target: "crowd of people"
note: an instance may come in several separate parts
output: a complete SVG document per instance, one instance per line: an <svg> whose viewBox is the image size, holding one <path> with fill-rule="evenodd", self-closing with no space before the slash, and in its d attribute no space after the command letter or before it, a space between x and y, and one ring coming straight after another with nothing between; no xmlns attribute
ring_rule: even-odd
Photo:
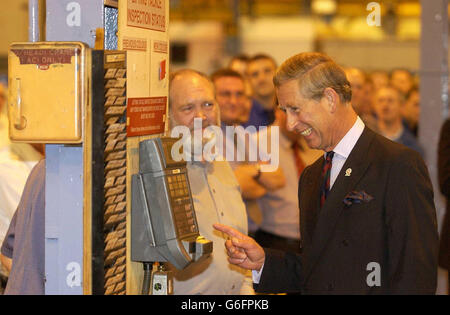
<svg viewBox="0 0 450 315"><path fill-rule="evenodd" d="M269 173L260 172L260 167L265 161L240 161L233 159L229 161L240 188L241 195L245 205L248 219L248 232L243 234L251 236L260 246L297 254L302 254L303 243L299 226L300 219L298 187L299 179L304 169L315 162L324 154L322 150L309 146L302 132L293 132L293 127L287 116L286 112L279 107L274 79L278 65L270 55L258 54L254 56L239 55L231 59L227 67L214 71L210 77L215 93L220 115L221 127L224 133L228 126L256 127L255 139L264 138L270 142L273 127L279 127L279 136L277 146L279 165L276 171ZM424 158L424 151L417 139L419 119L419 92L416 78L407 69L396 69L391 72L377 71L368 74L357 68L344 68L351 92L351 105L364 124L381 136L410 148ZM236 138L225 138L225 145L236 149ZM216 221L221 224L225 220L217 215ZM226 239L227 230L220 230ZM269 127L258 132L258 128L263 126ZM198 111L198 117L202 118L202 111ZM433 239L432 228L429 240ZM429 288L421 292L432 292ZM191 290L180 293L193 293ZM216 273L222 273L219 268Z"/></svg>
<svg viewBox="0 0 450 315"><path fill-rule="evenodd" d="M305 53L288 58L274 75L273 97L272 110L277 114L277 105L287 113L287 130L301 137L293 143L306 139L309 149L321 149L321 157L305 169L300 178L286 183L286 187L269 192L258 200L262 200L263 218L253 237L249 237L230 227L220 223L215 225L216 229L228 235L226 246L230 263L253 272L253 281L257 292L297 292L319 294L345 293L368 294L433 294L436 286L437 262L437 226L431 184L422 158L424 153L417 140L419 113L419 95L412 74L404 69L396 69L390 73L379 71L367 74L356 68L341 68L323 54ZM282 224L287 212L277 212L290 201L282 194L273 205L265 199L293 185L298 189L298 204L289 208L290 213L300 210L300 235L289 234L289 228ZM386 284L382 288L370 287L363 282L362 266L357 263L368 257L389 266L379 281ZM262 69L253 71L252 58L238 58L241 70L243 61L247 59L247 70L244 77L248 80L253 104L260 100L259 90L263 85L254 74L267 72ZM357 206L354 212L344 210L347 214L342 213L342 200L348 207L372 202L368 210ZM280 163L286 176L285 163L280 140ZM369 190L345 192L355 185ZM288 222L299 221L293 215ZM385 239L382 243L372 242L376 239ZM369 219L365 211L370 211L373 216ZM355 174L359 181L351 181ZM387 171L391 180L384 177ZM299 241L289 249L294 240ZM418 277L423 270L428 270Z"/></svg>
<svg viewBox="0 0 450 315"><path fill-rule="evenodd" d="M368 73L356 68L340 68L323 54L299 55L301 60L282 66L282 73L273 57L265 54L258 54L253 56L239 55L231 59L227 67L214 71L210 76L190 69L180 70L171 74L169 88L169 107L170 127L187 126L193 135L195 127L194 119L201 119L203 128L218 125L227 136L223 139L224 153L231 149L236 153L239 141L260 143L261 138L276 142L278 146L266 145L266 156L272 156L271 147L277 150L278 166L271 172L262 172L262 167L269 163L260 150L256 160L248 159L248 150L244 159L233 158L226 163L205 160L188 162L188 173L200 234L214 241L213 254L207 259L175 273L174 294L254 294L252 283L260 283L259 291L274 290L268 283L271 277L267 275L273 269L269 264L282 256L267 251L266 273L255 275L254 265L238 262L241 258L250 262L253 257L246 251L249 247L259 253L259 246L288 253L289 259L284 257L283 263L293 264L292 257L303 254L320 235L312 233L317 217L311 218L308 212L302 213L302 206L319 206L319 199L301 203L307 189L312 194L319 191L309 190L305 177L311 182L328 177L324 196L320 190L320 209L327 209L325 201L336 180L341 187L343 175L337 178L339 171L333 170L331 163L337 164L342 156L342 168L351 151L336 151L336 146L346 133L331 141L333 155L329 156L329 147L315 143L314 132L320 133L319 138L336 137L338 130L357 134L356 138L377 139L380 152L372 153L377 156L386 150L394 150L385 157L391 163L397 163L398 156L405 155L401 147L392 146L388 139L408 147L423 157L424 152L417 139L420 113L417 79L407 69L396 69L391 72L375 71ZM426 230L419 239L404 240L396 239L391 246L412 246L404 254L416 259L423 259L423 266L397 265L409 272L414 271L421 266L432 269L434 253L433 244L422 257L422 249L435 240L432 213L435 206L430 204L429 185L423 162L414 155L412 165L417 168L411 172L411 184L419 177L424 181L407 193L416 193L416 189L423 188L419 193L423 198L416 201L416 205L407 199L407 207L421 206L425 212L415 217L415 213L402 213L413 221L420 218ZM14 209L1 210L2 227L0 239L3 243ZM319 126L317 109L307 110L310 102L323 104L330 124L321 121ZM425 276L418 281L424 288L411 288L412 293L432 293L432 282ZM14 241L2 246L2 255L10 270ZM394 289L388 285L381 293L406 293L409 288L401 286L415 284L410 276L407 282ZM26 169L20 184L15 185L16 197L12 209L16 208L30 169ZM228 138L226 128L239 126L249 129L242 140L235 134ZM298 286L286 286L284 291L277 286L276 292L308 292L300 278ZM420 235L410 231L392 215L392 225L413 237ZM346 231L341 231L343 239L338 246L348 247L352 241ZM308 291L314 293L331 292L337 284L329 283L327 287ZM373 171L383 178L385 164L380 160ZM345 169L345 178L357 172L357 166ZM369 293L355 288L359 286L352 283L348 292ZM311 281L323 284L320 276L316 274ZM32 198L25 199L20 208L25 209ZM308 120L311 128L298 127ZM371 188L375 183L372 178L366 182ZM221 245L227 239L227 254ZM304 104L304 109L293 105L297 102ZM304 169L309 169L309 176L302 176ZM367 225L378 236L376 227ZM319 67L323 67L319 75L314 74ZM336 277L334 273L326 270L330 277ZM3 279L7 278L8 272L4 270ZM402 190L402 180L396 180ZM401 277L393 272L389 277ZM237 247L240 254L233 257ZM38 279L37 288L44 283ZM365 132L364 125L373 131ZM301 87L296 80L304 80ZM7 132L0 124L0 132ZM11 289L8 293L22 293ZM304 231L312 232L307 236L303 235ZM235 239L243 240L238 246ZM0 183L13 183L11 179ZM393 207L401 205L392 201ZM42 287L36 292L44 293ZM12 249L4 253L3 248ZM289 82L298 83L291 87ZM381 190L381 185L373 190ZM0 176L8 174L1 171Z"/></svg>
<svg viewBox="0 0 450 315"><path fill-rule="evenodd" d="M281 166L294 165L295 160L301 160L304 166L310 165L321 155L321 151L309 149L302 137L289 132L286 128L286 118L284 113L279 110L273 80L277 67L275 60L270 55L258 54L252 57L242 54L232 58L226 68L218 70L211 75L216 91L216 97L220 110L222 126L230 125L253 126L257 127L275 125L281 127L282 144L285 138L288 145L295 146L298 153L297 158L290 162L284 157L282 145L280 146ZM424 151L417 139L420 112L418 83L416 77L406 69L395 69L391 72L383 71L375 71L368 73L356 67L343 68L351 87L352 96L351 103L355 111L367 126L381 135L391 140L407 146L420 153L424 158ZM268 191L263 185L259 185L251 178L257 170L245 165L235 169L235 174L240 182L244 200L251 205L253 200L258 200L265 215L259 215L253 206L248 207L250 217L249 224L251 236L258 231L258 235L268 232L274 232L274 236L290 236L298 242L300 238L299 231L295 231L294 222L298 222L298 217L275 214L278 206L270 206L268 211L267 195ZM284 226L274 227L276 220L284 220L293 224L291 231ZM296 191L298 178L291 178L286 186ZM296 156L293 147L290 147L285 156ZM253 216L262 221L262 226L254 223ZM292 170L287 169L283 174L294 174ZM298 209L294 201L291 209Z"/></svg>

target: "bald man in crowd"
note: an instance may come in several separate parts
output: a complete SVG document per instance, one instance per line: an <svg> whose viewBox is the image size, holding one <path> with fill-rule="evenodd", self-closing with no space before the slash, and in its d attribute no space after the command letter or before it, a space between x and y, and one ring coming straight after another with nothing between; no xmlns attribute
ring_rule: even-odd
<svg viewBox="0 0 450 315"><path fill-rule="evenodd" d="M214 242L213 253L208 258L190 265L186 269L174 272L174 294L181 295L208 294L221 295L254 294L251 282L251 276L245 269L229 264L226 259L226 254L222 247L215 245L222 243L225 239L225 234L213 230L212 225L216 221L232 226L243 234L247 234L247 216L238 183L228 162L218 159L210 161L204 156L198 156L187 162L187 169L200 235ZM214 85L206 75L192 70L181 70L171 74L169 96L170 126L172 134L177 127L188 127L192 138L195 131L202 132L206 128L214 126L220 127L219 110L215 97ZM202 146L211 139L202 137ZM196 153L195 149L190 151Z"/></svg>

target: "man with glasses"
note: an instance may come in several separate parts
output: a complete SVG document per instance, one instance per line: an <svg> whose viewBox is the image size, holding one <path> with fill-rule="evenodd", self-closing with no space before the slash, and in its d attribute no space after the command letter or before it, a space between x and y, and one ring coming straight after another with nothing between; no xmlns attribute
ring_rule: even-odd
<svg viewBox="0 0 450 315"><path fill-rule="evenodd" d="M219 106L221 118L221 126L224 136L224 152L231 151L237 153L237 138L240 137L240 141L246 145L245 149L247 157L245 161L238 161L236 153L232 156L232 160L228 161L233 169L236 177L240 185L242 195L246 204L249 220L249 234L255 233L258 228L256 222L260 221L260 212L257 205L254 201L263 196L268 192L281 188L285 185L284 176L280 168L273 172L261 172L259 161L248 161L248 149L250 142L254 137L249 136L259 130L254 126L248 126L245 133L241 134L227 134L226 130L228 126L238 127L241 124L240 118L248 100L248 98L245 93L245 79L238 73L230 69L220 69L211 75L211 79L214 84L217 102Z"/></svg>

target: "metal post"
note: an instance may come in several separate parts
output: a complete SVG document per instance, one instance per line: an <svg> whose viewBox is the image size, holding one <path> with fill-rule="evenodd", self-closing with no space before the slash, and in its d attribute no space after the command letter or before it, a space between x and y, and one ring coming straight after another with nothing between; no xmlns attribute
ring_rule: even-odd
<svg viewBox="0 0 450 315"><path fill-rule="evenodd" d="M40 40L39 16L39 0L29 0L29 28L28 26L29 34L29 41L32 42L36 42Z"/></svg>
<svg viewBox="0 0 450 315"><path fill-rule="evenodd" d="M83 294L83 263L83 202L84 191L83 184L83 171L84 163L83 156L85 144L69 146L53 144L46 146L46 171L45 250L45 271L46 275L45 294ZM104 27L104 7L103 0L46 0L46 41L79 41L87 43L90 47L94 47L95 43L96 29Z"/></svg>
<svg viewBox="0 0 450 315"><path fill-rule="evenodd" d="M238 0L234 0L231 2L232 14L232 18L228 25L226 42L226 46L225 48L227 53L232 56L238 54L241 48L241 42L239 26L240 10L240 4Z"/></svg>
<svg viewBox="0 0 450 315"><path fill-rule="evenodd" d="M435 194L435 202L439 225L441 228L442 217L445 210L443 199L439 189L437 167L437 150L439 138L439 134L443 121L448 113L448 16L447 12L448 4L448 0L421 0L421 33L420 88L421 102L420 100L421 112L419 124L419 141L423 146L425 150L425 158L433 185ZM438 294L440 289L438 286Z"/></svg>

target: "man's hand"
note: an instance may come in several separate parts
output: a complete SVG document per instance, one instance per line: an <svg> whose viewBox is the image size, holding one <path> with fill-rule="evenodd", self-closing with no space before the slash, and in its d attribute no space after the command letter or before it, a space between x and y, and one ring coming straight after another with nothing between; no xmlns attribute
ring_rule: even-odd
<svg viewBox="0 0 450 315"><path fill-rule="evenodd" d="M217 230L226 234L231 238L226 241L225 244L229 258L228 259L229 262L245 269L260 271L265 261L265 254L263 248L253 239L226 225L216 223L212 226Z"/></svg>
<svg viewBox="0 0 450 315"><path fill-rule="evenodd" d="M5 268L8 272L10 272L12 267L12 259L5 256L1 254L0 255L0 261L1 263Z"/></svg>

